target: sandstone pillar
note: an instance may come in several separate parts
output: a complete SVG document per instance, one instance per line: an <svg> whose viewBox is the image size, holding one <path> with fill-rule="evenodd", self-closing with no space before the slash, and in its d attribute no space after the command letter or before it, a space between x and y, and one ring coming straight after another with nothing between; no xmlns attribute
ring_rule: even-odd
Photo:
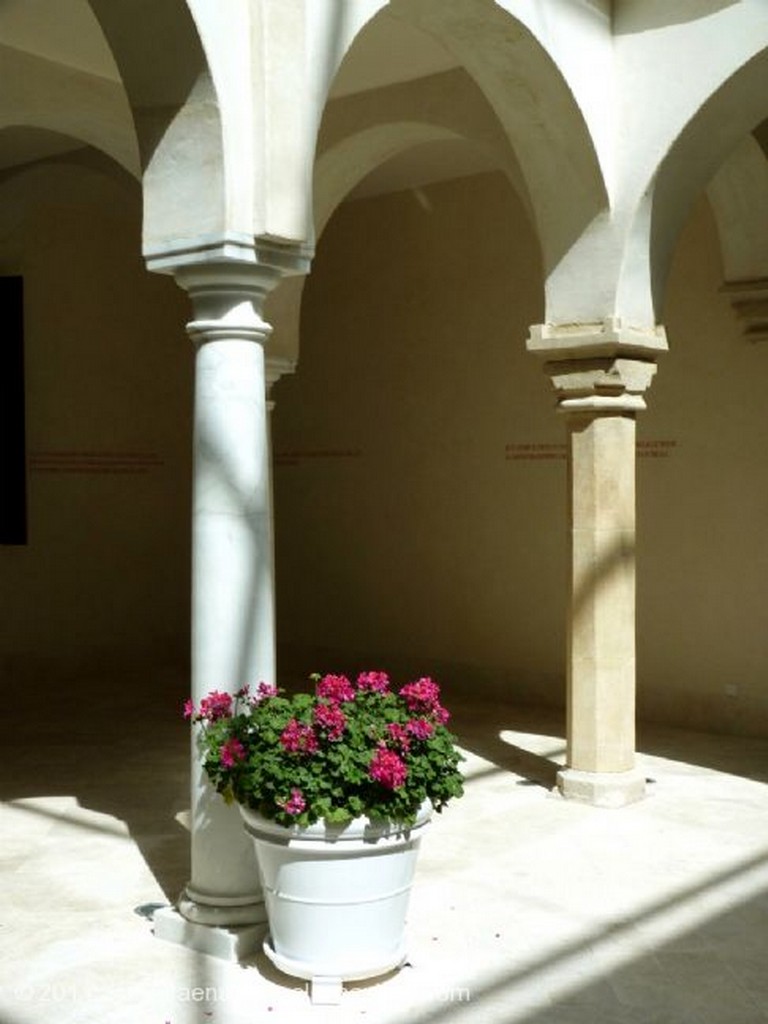
<svg viewBox="0 0 768 1024"><path fill-rule="evenodd" d="M545 359L544 368L551 378L567 423L570 557L567 668L567 767L558 774L558 788L565 797L603 806L620 806L643 797L645 780L635 767L635 416L645 405L643 396L656 370L655 357L667 347L662 330L628 330L612 319L601 325L572 327L539 326L532 328L528 349Z"/></svg>

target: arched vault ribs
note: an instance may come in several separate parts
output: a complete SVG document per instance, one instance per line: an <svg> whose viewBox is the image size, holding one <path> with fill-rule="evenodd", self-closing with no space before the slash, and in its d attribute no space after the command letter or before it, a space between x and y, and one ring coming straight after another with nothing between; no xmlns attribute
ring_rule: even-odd
<svg viewBox="0 0 768 1024"><path fill-rule="evenodd" d="M708 185L707 194L719 234L724 280L722 290L729 295L735 314L740 320L745 340L756 341L768 339L768 161L757 139L751 133L742 140Z"/></svg>

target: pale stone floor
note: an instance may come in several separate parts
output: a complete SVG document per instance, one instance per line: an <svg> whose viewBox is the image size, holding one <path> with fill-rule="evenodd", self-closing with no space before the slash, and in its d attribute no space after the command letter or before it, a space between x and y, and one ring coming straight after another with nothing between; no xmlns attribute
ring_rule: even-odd
<svg viewBox="0 0 768 1024"><path fill-rule="evenodd" d="M187 736L176 716L177 695L137 699L126 686L102 694L33 703L5 721L1 806L3 884L0 923L0 1024L260 1024L271 1021L442 1024L755 1024L768 1021L768 740L713 736L666 729L646 729L641 736L641 765L650 781L648 799L621 811L599 810L564 802L547 791L564 748L559 716L501 705L456 714L454 725L468 754L466 796L438 818L424 842L409 918L410 965L385 980L348 987L338 1007L312 1006L301 984L278 974L261 955L243 968L154 939L149 921L134 909L171 900L187 877L187 835L174 817L186 806Z"/></svg>

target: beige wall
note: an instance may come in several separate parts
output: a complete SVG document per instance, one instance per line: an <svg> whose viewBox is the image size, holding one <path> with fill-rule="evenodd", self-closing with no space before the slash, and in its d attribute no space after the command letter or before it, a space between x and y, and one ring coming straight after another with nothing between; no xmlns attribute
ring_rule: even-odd
<svg viewBox="0 0 768 1024"><path fill-rule="evenodd" d="M344 205L324 233L305 292L299 371L276 385L274 418L279 632L284 669L378 665L434 673L451 686L466 684L519 699L563 702L566 523L565 463L557 447L564 437L546 377L524 347L528 326L543 316L537 244L515 198L500 176L486 175ZM0 548L0 596L3 612L0 667L9 678L51 678L87 668L184 665L188 649L189 466L192 352L183 330L187 301L170 280L145 273L139 253L139 196L133 183L97 168L53 163L0 182L0 272L24 274L26 289L30 542L26 548ZM707 728L768 732L766 601L768 485L768 418L763 414L762 388L768 349L744 342L721 285L718 244L708 207L701 203L683 234L673 269L665 318L671 343L638 426L644 456L639 461L638 661L640 714ZM112 472L136 454L146 457L141 472Z"/></svg>
<svg viewBox="0 0 768 1024"><path fill-rule="evenodd" d="M542 317L537 245L504 178L488 175L341 206L324 233L304 297L298 374L275 387L274 438L279 460L275 474L279 630L284 645L361 652L361 658L411 663L417 671L440 671L444 679L482 678L492 686L554 698L560 694L564 573L564 462L505 460L507 444L558 442L561 431L541 368L524 352L527 327ZM291 452L317 452L316 457L287 458ZM360 452L355 458L333 455L345 451Z"/></svg>
<svg viewBox="0 0 768 1024"><path fill-rule="evenodd" d="M42 683L66 672L184 664L188 648L189 467L192 351L184 333L186 301L171 280L146 274L140 255L140 195L137 185L117 170L106 173L98 161L86 158L84 166L52 162L2 180L0 192L0 272L23 274L25 286L25 329L29 471L29 545L20 548L0 547L0 591L3 625L0 666L14 680L30 674Z"/></svg>
<svg viewBox="0 0 768 1024"><path fill-rule="evenodd" d="M768 346L746 342L727 296L718 292L723 281L717 235L708 206L702 200L680 239L672 271L664 316L671 349L661 365L640 430L643 437L667 438L677 442L668 459L642 462L639 471L639 622L640 706L646 713L702 727L768 733L768 444L764 386L768 376Z"/></svg>
<svg viewBox="0 0 768 1024"><path fill-rule="evenodd" d="M563 701L566 528L565 462L507 445L556 444L565 440L547 380L524 346L528 325L542 319L537 246L518 204L500 177L487 175L348 204L339 209L322 238L304 297L299 371L276 386L274 422L279 627L284 664L306 670L375 663L440 674L448 684L466 683L516 698ZM763 455L768 429L760 398L766 349L745 343L720 285L719 250L707 206L701 203L682 238L672 276L666 319L672 351L663 361L639 427L639 701L642 714L709 728L768 731L768 636L764 627L768 550L763 522L768 512L768 472Z"/></svg>

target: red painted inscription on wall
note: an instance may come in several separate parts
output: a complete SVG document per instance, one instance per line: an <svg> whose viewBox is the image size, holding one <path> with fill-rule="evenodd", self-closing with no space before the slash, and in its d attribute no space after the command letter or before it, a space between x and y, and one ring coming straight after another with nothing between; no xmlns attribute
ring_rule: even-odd
<svg viewBox="0 0 768 1024"><path fill-rule="evenodd" d="M565 443L508 443L505 448L505 460L511 461L556 460L564 460L567 455L567 447Z"/></svg>
<svg viewBox="0 0 768 1024"><path fill-rule="evenodd" d="M677 440L650 440L648 441L638 441L636 446L638 458L668 458L672 450L677 447Z"/></svg>
<svg viewBox="0 0 768 1024"><path fill-rule="evenodd" d="M164 465L163 460L154 452L131 452L100 450L39 450L30 453L29 462L30 471L36 473L59 474L115 475L141 475Z"/></svg>
<svg viewBox="0 0 768 1024"><path fill-rule="evenodd" d="M274 456L274 462L276 467L296 466L304 462L327 460L354 459L362 457L363 452L359 449L313 449L311 450L288 450L276 452Z"/></svg>
<svg viewBox="0 0 768 1024"><path fill-rule="evenodd" d="M505 447L505 461L516 461L565 460L567 456L567 445L563 443L508 443ZM677 447L677 440L649 440L647 441L638 441L636 445L636 453L638 458L668 458L672 450Z"/></svg>

